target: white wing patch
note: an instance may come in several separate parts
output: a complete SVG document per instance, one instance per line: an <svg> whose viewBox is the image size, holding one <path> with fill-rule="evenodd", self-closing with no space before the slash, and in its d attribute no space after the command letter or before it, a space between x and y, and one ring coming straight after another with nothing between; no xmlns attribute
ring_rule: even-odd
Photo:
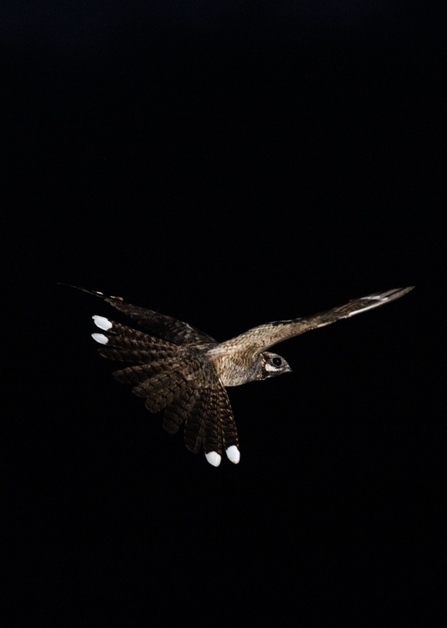
<svg viewBox="0 0 447 628"><path fill-rule="evenodd" d="M354 311L349 313L347 317L348 318L355 315L356 314L360 314L360 312L366 312L366 310L371 310L376 307L377 307L386 301L388 301L388 297L363 297L362 301L363 300L376 301L376 303L371 304L373 305L368 305L368 307L362 307L358 310L354 310Z"/></svg>
<svg viewBox="0 0 447 628"><path fill-rule="evenodd" d="M374 295L376 296L367 296L362 298L365 300L373 300L384 301L388 300L388 297L383 297L379 295Z"/></svg>

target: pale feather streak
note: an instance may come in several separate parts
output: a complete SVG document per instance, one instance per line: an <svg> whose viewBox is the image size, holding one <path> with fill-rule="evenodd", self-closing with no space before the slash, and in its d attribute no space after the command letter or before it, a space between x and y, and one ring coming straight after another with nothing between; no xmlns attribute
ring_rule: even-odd
<svg viewBox="0 0 447 628"><path fill-rule="evenodd" d="M375 308L382 304L382 301L377 302L379 303L373 303L375 304L365 307L363 307L348 314L348 317L350 317L357 314L361 312L367 311L367 310Z"/></svg>

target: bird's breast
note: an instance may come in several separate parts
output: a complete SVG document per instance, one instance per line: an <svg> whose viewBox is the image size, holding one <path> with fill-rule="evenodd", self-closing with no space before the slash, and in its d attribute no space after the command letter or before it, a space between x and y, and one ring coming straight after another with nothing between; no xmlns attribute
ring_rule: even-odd
<svg viewBox="0 0 447 628"><path fill-rule="evenodd" d="M253 368L252 361L237 353L226 350L220 351L217 347L209 352L208 356L214 365L221 382L226 387L242 385L256 378L252 372Z"/></svg>

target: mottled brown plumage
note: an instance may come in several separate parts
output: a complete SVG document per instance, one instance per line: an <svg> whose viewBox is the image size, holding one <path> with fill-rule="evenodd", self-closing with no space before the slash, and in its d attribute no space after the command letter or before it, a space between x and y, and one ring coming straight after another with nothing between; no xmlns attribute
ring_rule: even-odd
<svg viewBox="0 0 447 628"><path fill-rule="evenodd" d="M183 423L186 448L195 453L203 446L207 460L214 466L219 466L224 449L231 462L238 463L240 458L238 433L225 387L273 377L292 370L283 358L266 350L277 343L310 330L325 326L336 321L379 306L401 297L413 288L409 287L370 295L325 312L313 316L273 322L261 325L225 342L219 343L208 335L183 322L147 309L125 303L120 297L107 297L102 293L79 289L102 298L119 311L127 315L146 331L140 331L97 315L93 316L96 326L106 333L92 333L93 338L100 343L99 353L107 358L133 364L113 373L117 381L133 385L133 393L145 399L146 408L153 413L164 411L163 428L173 435Z"/></svg>

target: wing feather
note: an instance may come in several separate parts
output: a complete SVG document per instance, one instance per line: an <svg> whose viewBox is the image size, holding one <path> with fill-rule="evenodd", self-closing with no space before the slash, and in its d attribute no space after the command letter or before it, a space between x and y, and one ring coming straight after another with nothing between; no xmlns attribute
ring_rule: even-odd
<svg viewBox="0 0 447 628"><path fill-rule="evenodd" d="M60 284L80 290L89 294L103 299L113 307L128 316L138 324L144 330L157 337L172 343L185 346L217 342L212 337L184 322L169 316L161 314L152 310L126 303L121 297L113 296L107 296L100 292L92 291L81 287L73 286L66 284Z"/></svg>
<svg viewBox="0 0 447 628"><path fill-rule="evenodd" d="M272 322L258 326L228 341L219 344L217 351L222 352L240 349L250 354L257 354L287 339L317 328L326 326L337 321L374 308L381 306L401 297L412 290L414 286L404 288L395 289L385 292L377 293L358 299L351 300L346 304L312 316Z"/></svg>

